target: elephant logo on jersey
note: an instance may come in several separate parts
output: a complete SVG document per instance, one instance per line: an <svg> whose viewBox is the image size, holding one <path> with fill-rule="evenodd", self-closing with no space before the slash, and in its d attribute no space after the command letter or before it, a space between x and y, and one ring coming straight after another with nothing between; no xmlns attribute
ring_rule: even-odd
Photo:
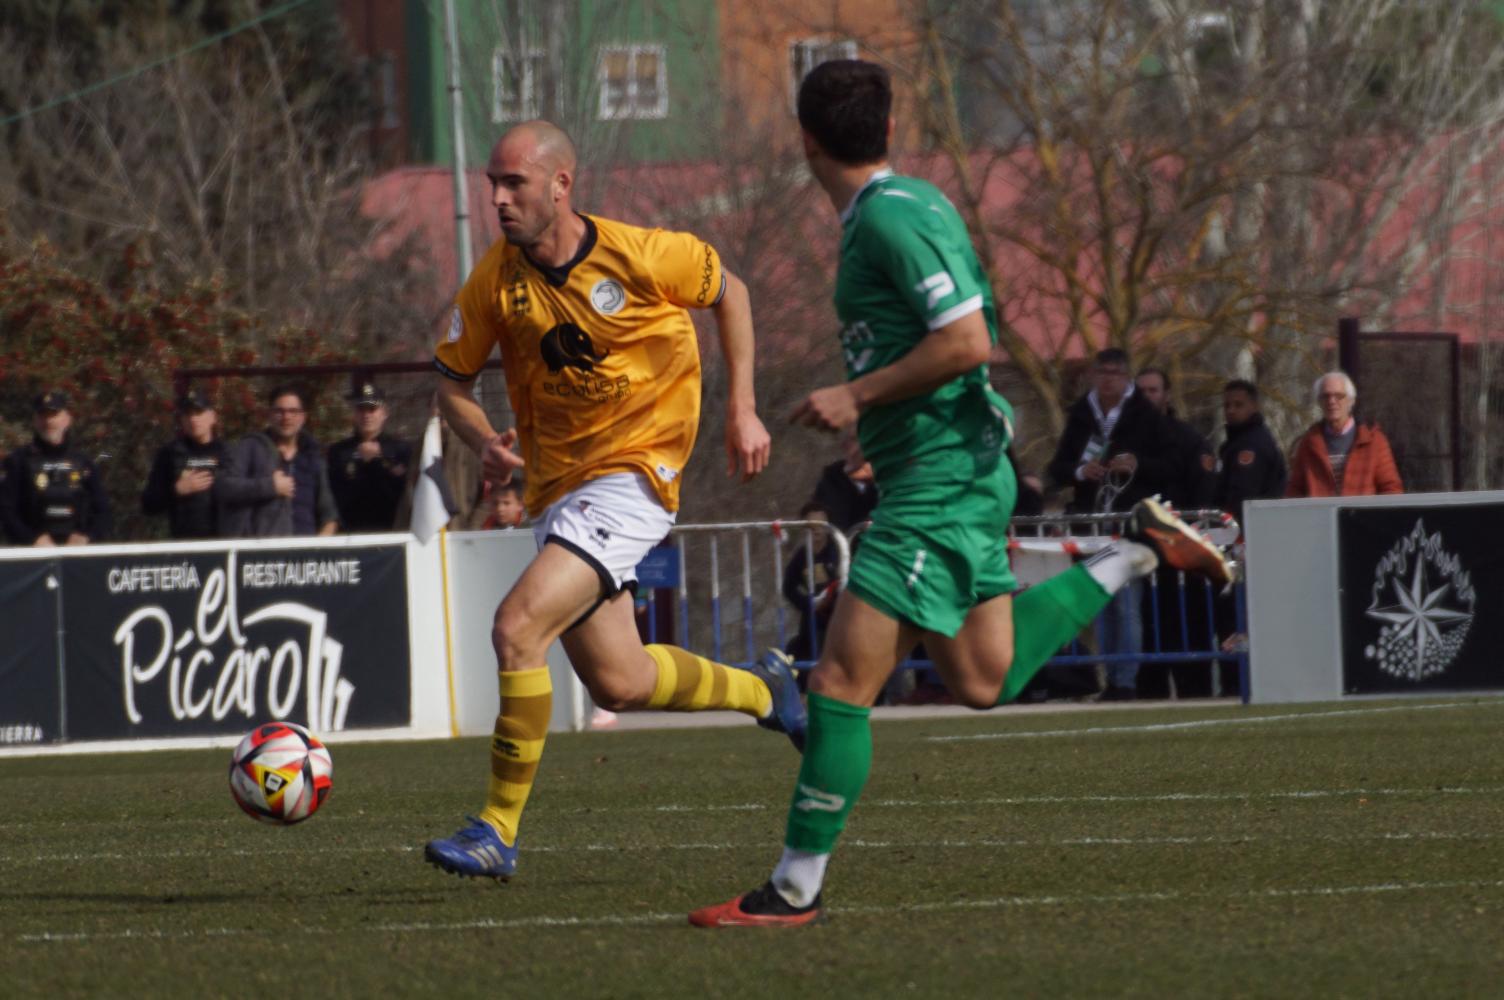
<svg viewBox="0 0 1504 1000"><path fill-rule="evenodd" d="M595 365L611 354L609 350L597 351L589 334L573 323L562 323L549 330L541 339L540 352L551 374L558 374L565 366L573 367L585 372L594 372Z"/></svg>

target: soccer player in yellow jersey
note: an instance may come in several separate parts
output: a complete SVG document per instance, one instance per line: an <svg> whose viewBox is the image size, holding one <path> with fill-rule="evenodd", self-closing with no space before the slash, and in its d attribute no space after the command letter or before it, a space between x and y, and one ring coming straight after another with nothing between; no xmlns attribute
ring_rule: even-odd
<svg viewBox="0 0 1504 1000"><path fill-rule="evenodd" d="M747 671L719 664L673 646L641 644L635 625L631 595L637 562L670 531L678 509L680 477L697 435L701 378L696 336L687 309L712 311L729 372L726 435L728 473L749 481L766 467L771 441L754 407L753 329L746 285L724 269L714 248L691 234L645 229L578 213L570 205L577 160L569 136L550 123L533 120L508 130L490 154L487 170L503 236L482 258L458 295L449 330L436 349L441 412L463 440L480 453L484 476L498 485L526 467L525 506L533 521L540 552L501 603L494 620L493 641L500 669L501 708L494 731L487 803L456 835L427 844L428 861L457 875L507 880L516 869L518 821L533 783L551 714L551 686L544 653L559 638L596 704L608 709L737 710L803 744L804 710L786 658L772 650ZM499 345L517 426L498 433L474 397L471 381Z"/></svg>

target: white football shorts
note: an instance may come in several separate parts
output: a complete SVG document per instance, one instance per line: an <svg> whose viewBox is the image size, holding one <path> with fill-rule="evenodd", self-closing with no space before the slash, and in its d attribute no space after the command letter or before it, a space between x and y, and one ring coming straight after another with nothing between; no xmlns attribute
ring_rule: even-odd
<svg viewBox="0 0 1504 1000"><path fill-rule="evenodd" d="M666 537L677 517L665 509L645 478L636 472L612 473L586 482L548 507L532 525L539 550L548 542L562 545L594 567L601 579L605 595L610 597L636 583L636 568L647 552Z"/></svg>

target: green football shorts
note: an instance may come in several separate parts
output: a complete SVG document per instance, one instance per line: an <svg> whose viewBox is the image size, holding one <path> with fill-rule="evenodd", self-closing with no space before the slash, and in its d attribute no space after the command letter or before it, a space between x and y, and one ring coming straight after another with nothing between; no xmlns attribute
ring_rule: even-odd
<svg viewBox="0 0 1504 1000"><path fill-rule="evenodd" d="M1017 487L1011 464L1005 460L985 475L969 483L938 484L917 482L891 490L884 488L869 529L859 536L847 586L855 595L892 618L953 638L973 606L1018 589L1008 561L1006 529L1016 501Z"/></svg>

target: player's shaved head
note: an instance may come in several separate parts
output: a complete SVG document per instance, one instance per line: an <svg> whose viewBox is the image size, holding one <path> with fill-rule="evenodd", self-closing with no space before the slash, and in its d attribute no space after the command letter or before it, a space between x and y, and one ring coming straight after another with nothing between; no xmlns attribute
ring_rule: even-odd
<svg viewBox="0 0 1504 1000"><path fill-rule="evenodd" d="M565 131L550 122L541 119L520 123L507 131L493 149L491 158L493 162L509 153L534 162L551 173L561 171L573 174L577 164L577 156L573 142Z"/></svg>
<svg viewBox="0 0 1504 1000"><path fill-rule="evenodd" d="M563 130L548 121L533 120L518 124L506 132L491 150L486 172L492 184L492 202L497 211L501 230L508 242L530 248L547 239L559 217L573 218L570 202L576 164L576 152L573 142Z"/></svg>

